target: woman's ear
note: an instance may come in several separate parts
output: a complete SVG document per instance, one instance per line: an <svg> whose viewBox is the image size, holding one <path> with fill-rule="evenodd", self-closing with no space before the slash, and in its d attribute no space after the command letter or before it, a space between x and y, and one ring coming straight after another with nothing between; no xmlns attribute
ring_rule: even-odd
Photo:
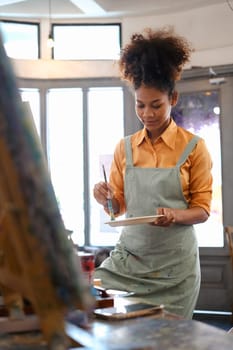
<svg viewBox="0 0 233 350"><path fill-rule="evenodd" d="M175 91L177 90L173 91L171 99L171 105L172 107L176 105L178 101L178 97L179 95L177 91Z"/></svg>

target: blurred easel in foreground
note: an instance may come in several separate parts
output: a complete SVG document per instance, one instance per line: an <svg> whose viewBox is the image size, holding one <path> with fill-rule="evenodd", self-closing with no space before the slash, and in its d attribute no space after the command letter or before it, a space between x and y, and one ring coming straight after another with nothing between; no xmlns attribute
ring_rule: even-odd
<svg viewBox="0 0 233 350"><path fill-rule="evenodd" d="M22 103L10 61L7 57L0 37L0 178L0 292L6 307L9 311L9 315L5 320L8 325L17 320L22 323L27 321L27 317L24 312L24 299L28 300L32 306L40 329L49 349L61 349L66 349L69 345L69 340L66 334L66 317L69 312L77 309L86 312L92 305L92 299L88 287L82 277L81 270L74 252L73 246L68 238L59 210L47 167L31 115L27 105ZM1 332L4 328L4 323L2 319L1 324Z"/></svg>

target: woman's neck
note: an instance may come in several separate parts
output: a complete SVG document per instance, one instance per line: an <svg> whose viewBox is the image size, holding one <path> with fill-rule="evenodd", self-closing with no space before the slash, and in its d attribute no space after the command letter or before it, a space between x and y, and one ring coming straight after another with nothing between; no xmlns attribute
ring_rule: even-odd
<svg viewBox="0 0 233 350"><path fill-rule="evenodd" d="M159 129L152 132L148 130L147 131L148 136L153 144L154 143L156 142L156 141L163 133L167 128L169 125L171 121L171 118L170 118L167 123L163 125L164 126Z"/></svg>

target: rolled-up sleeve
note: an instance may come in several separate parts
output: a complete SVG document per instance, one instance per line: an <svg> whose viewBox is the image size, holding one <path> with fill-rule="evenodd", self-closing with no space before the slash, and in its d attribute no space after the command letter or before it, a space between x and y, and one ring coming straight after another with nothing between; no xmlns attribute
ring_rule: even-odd
<svg viewBox="0 0 233 350"><path fill-rule="evenodd" d="M196 207L202 207L209 215L211 210L212 188L213 179L212 174L212 160L209 152L203 139L200 139L193 151L190 155L186 163L182 166L181 171L181 176L184 195L188 202L189 208Z"/></svg>
<svg viewBox="0 0 233 350"><path fill-rule="evenodd" d="M125 155L124 144L124 140L121 140L117 145L115 149L114 155L111 167L110 176L110 185L113 191L114 196L115 198L118 202L120 206L120 209L116 216L119 216L124 214L126 210L126 206L124 196L124 186L125 164Z"/></svg>

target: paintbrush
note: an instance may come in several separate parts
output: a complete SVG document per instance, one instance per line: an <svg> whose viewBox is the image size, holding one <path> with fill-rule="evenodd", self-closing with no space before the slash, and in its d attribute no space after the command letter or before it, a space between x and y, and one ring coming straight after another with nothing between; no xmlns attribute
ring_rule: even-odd
<svg viewBox="0 0 233 350"><path fill-rule="evenodd" d="M112 200L109 198L108 197L107 202L108 209L110 216L111 220L115 220L115 218L112 204ZM105 169L104 165L102 165L104 178L106 185L107 183L107 178Z"/></svg>

